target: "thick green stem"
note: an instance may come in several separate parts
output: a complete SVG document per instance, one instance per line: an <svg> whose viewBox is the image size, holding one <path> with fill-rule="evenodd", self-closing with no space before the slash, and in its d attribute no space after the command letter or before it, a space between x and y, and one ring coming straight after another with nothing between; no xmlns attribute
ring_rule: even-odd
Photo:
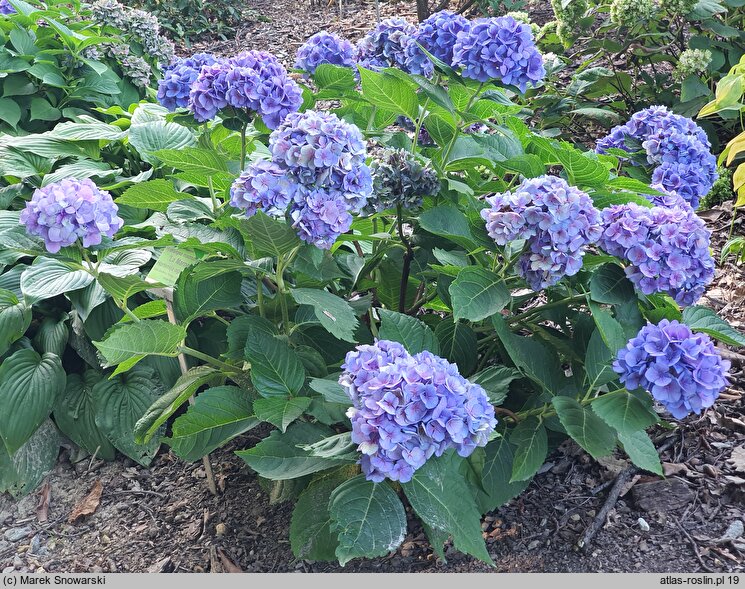
<svg viewBox="0 0 745 589"><path fill-rule="evenodd" d="M241 155L240 153L241 172L245 169L247 147L246 143L246 139L247 123L244 123L241 129Z"/></svg>
<svg viewBox="0 0 745 589"><path fill-rule="evenodd" d="M411 265L414 256L414 252L410 244L403 231L403 209L401 204L397 204L397 224L399 236L406 249L403 260L403 264L401 282L399 296L399 312L406 313L406 298Z"/></svg>
<svg viewBox="0 0 745 589"><path fill-rule="evenodd" d="M194 349L186 346L182 346L178 348L179 352L189 355L205 362L228 373L241 373L240 369L227 363L223 362L218 359Z"/></svg>
<svg viewBox="0 0 745 589"><path fill-rule="evenodd" d="M516 323L542 311L566 305L576 302L581 302L586 301L587 297L584 293L583 295L576 295L542 305L529 309L522 313L507 318L507 323Z"/></svg>

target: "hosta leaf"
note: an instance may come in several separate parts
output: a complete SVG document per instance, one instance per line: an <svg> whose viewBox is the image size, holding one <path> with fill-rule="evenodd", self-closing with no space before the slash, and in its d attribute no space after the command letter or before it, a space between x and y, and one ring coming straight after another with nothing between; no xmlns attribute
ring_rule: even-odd
<svg viewBox="0 0 745 589"><path fill-rule="evenodd" d="M415 354L425 350L439 355L439 343L434 333L426 324L411 316L388 310L380 309L381 324L379 334L380 338L398 342L404 345L409 353Z"/></svg>
<svg viewBox="0 0 745 589"><path fill-rule="evenodd" d="M111 331L105 340L93 342L105 359L108 366L114 366L150 355L175 357L179 354L178 349L187 335L184 326L174 325L162 320L144 320L136 323L124 324Z"/></svg>
<svg viewBox="0 0 745 589"><path fill-rule="evenodd" d="M457 549L490 564L491 560L482 537L480 514L468 484L459 470L460 460L451 451L438 458L431 458L419 469L414 474L411 481L402 485L406 496L414 510L424 523L433 528L450 534Z"/></svg>
<svg viewBox="0 0 745 589"><path fill-rule="evenodd" d="M64 391L66 376L58 356L51 354L40 355L31 349L20 349L2 362L0 370L0 436L9 455L13 455L32 435L40 425L50 414L58 396Z"/></svg>
<svg viewBox="0 0 745 589"><path fill-rule="evenodd" d="M297 356L286 343L271 335L260 331L249 332L245 347L245 357L251 364L251 379L259 394L265 397L291 397L296 395L302 387L305 381L305 369Z"/></svg>
<svg viewBox="0 0 745 589"><path fill-rule="evenodd" d="M96 425L116 449L143 466L148 466L157 452L160 445L160 438L156 435L147 444L138 444L134 438L135 425L162 392L160 383L152 369L139 367L125 374L121 374L101 381L93 386L91 393L96 409Z"/></svg>
<svg viewBox="0 0 745 589"><path fill-rule="evenodd" d="M323 326L337 338L351 342L355 342L354 333L359 324L352 308L347 301L326 291L306 288L298 288L291 291L292 296L298 304L312 306L316 316Z"/></svg>
<svg viewBox="0 0 745 589"><path fill-rule="evenodd" d="M174 421L171 436L167 441L177 456L186 461L196 461L237 436L251 429L261 422L254 416L248 392L232 386L221 386L208 389L197 396L195 402L186 412Z"/></svg>
<svg viewBox="0 0 745 589"><path fill-rule="evenodd" d="M0 290L0 356L6 353L12 344L23 336L30 325L32 317L31 307L19 301L15 294L7 290Z"/></svg>
<svg viewBox="0 0 745 589"><path fill-rule="evenodd" d="M86 287L94 280L93 276L84 270L74 269L64 263L57 260L46 258L37 258L36 262L25 270L21 276L21 289L26 300L30 303L34 303Z"/></svg>
<svg viewBox="0 0 745 589"><path fill-rule="evenodd" d="M281 431L285 432L288 426L305 412L310 405L311 401L310 397L296 397L288 399L276 397L257 399L254 403L254 409L256 416L259 420L268 422L278 427Z"/></svg>
<svg viewBox="0 0 745 589"><path fill-rule="evenodd" d="M159 162L156 152L167 149L179 149L192 146L196 141L194 133L188 128L173 122L168 122L160 120L131 125L128 136L129 142L145 161L153 164Z"/></svg>
<svg viewBox="0 0 745 589"><path fill-rule="evenodd" d="M115 456L115 449L108 439L99 429L95 422L96 410L92 394L92 390L95 385L105 379L104 375L94 370L89 370L82 374L69 374L64 392L59 397L54 409L54 419L60 430L75 443L89 453L105 460L113 460Z"/></svg>
<svg viewBox="0 0 745 589"><path fill-rule="evenodd" d="M1 445L0 448L0 493L7 492L17 498L31 493L42 480L45 475L52 470L56 463L60 447L60 441L57 429L51 420L46 419L23 446L11 457Z"/></svg>
<svg viewBox="0 0 745 589"><path fill-rule="evenodd" d="M578 401L569 397L553 397L552 402L561 423L572 438L595 459L608 455L613 451L616 441L616 434L609 426L587 407L582 406Z"/></svg>
<svg viewBox="0 0 745 589"><path fill-rule="evenodd" d="M353 558L383 556L396 549L405 538L407 523L406 514L399 498L390 486L384 482L377 484L367 480L363 474L343 483L333 491L330 498L329 510L332 521L331 530L337 533L339 543L336 549L336 555L342 567Z"/></svg>
<svg viewBox="0 0 745 589"><path fill-rule="evenodd" d="M38 352L55 354L61 358L67 346L69 335L69 329L67 324L68 318L66 314L58 317L48 316L43 319L39 325L37 332L33 340L34 345Z"/></svg>
<svg viewBox="0 0 745 589"><path fill-rule="evenodd" d="M543 423L537 417L529 417L519 422L509 437L509 442L515 447L512 472L510 483L528 480L534 476L545 460L548 450L547 434Z"/></svg>
<svg viewBox="0 0 745 589"><path fill-rule="evenodd" d="M497 274L480 267L467 267L460 271L457 277L449 287L452 303L454 320L465 319L473 321L478 321L490 317L504 308L509 302L511 298L510 292Z"/></svg>
<svg viewBox="0 0 745 589"><path fill-rule="evenodd" d="M285 480L295 478L331 468L352 461L344 458L324 458L312 456L310 452L299 447L312 444L319 441L333 432L322 426L305 422L296 422L289 427L285 433L275 430L266 438L251 449L236 452L249 466L261 476L273 480Z"/></svg>

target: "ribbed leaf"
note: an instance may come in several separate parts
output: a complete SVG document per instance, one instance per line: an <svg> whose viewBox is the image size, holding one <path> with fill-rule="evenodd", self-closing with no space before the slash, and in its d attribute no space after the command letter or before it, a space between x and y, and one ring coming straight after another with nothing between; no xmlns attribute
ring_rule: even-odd
<svg viewBox="0 0 745 589"><path fill-rule="evenodd" d="M20 286L24 296L29 303L34 303L86 287L93 281L93 276L84 270L77 270L58 260L47 258L37 258L37 262L25 270L21 276L21 282Z"/></svg>
<svg viewBox="0 0 745 589"><path fill-rule="evenodd" d="M616 441L616 434L607 424L588 408L583 406L573 398L567 397L554 397L552 401L560 421L570 436L595 459L608 455L613 451Z"/></svg>
<svg viewBox="0 0 745 589"><path fill-rule="evenodd" d="M427 325L415 318L401 313L380 309L381 323L379 334L379 338L399 342L412 354L427 350L435 354L439 354L439 343L435 335Z"/></svg>
<svg viewBox="0 0 745 589"><path fill-rule="evenodd" d="M162 320L144 320L136 323L124 324L111 331L105 339L94 343L105 359L108 366L115 366L120 364L139 360L149 355L165 356L174 357L178 355L178 349L186 335L186 330L181 325L174 325Z"/></svg>

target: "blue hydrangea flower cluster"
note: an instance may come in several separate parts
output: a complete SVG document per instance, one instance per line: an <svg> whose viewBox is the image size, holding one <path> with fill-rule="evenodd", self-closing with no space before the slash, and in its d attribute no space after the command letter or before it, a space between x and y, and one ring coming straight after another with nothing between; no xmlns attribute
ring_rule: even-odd
<svg viewBox="0 0 745 589"><path fill-rule="evenodd" d="M9 4L10 3L6 0L0 0L0 14L3 15L7 15L12 14L16 12L15 8Z"/></svg>
<svg viewBox="0 0 745 589"><path fill-rule="evenodd" d="M643 294L665 293L673 297L678 304L685 306L695 303L702 295L706 286L713 280L715 263L709 251L710 233L703 222L691 208L642 207L634 203L607 207L602 212L604 230L598 245L608 253L627 261L626 275Z"/></svg>
<svg viewBox="0 0 745 589"><path fill-rule="evenodd" d="M655 184L650 187L662 194L651 194L643 195L655 206L670 208L680 208L687 210L691 208L690 204L679 194L677 192L669 190L660 184Z"/></svg>
<svg viewBox="0 0 745 589"><path fill-rule="evenodd" d="M186 106L193 112L196 120L202 122L213 119L218 112L228 107L256 112L267 127L274 130L288 113L297 111L302 103L302 91L272 54L261 51L247 51L228 59L217 58L207 54L197 54L187 59L177 61L165 70L163 80L159 83L158 101L171 110Z"/></svg>
<svg viewBox="0 0 745 589"><path fill-rule="evenodd" d="M163 77L159 82L157 96L158 102L172 112L179 108L186 108L189 103L189 95L192 87L203 65L211 65L220 61L214 55L203 53L193 54L190 58L178 58L164 70Z"/></svg>
<svg viewBox="0 0 745 589"><path fill-rule="evenodd" d="M565 276L572 276L581 270L586 247L598 241L602 233L601 217L588 195L577 188L569 185L561 178L553 176L543 176L523 181L514 191L497 194L486 200L492 206L481 211L488 233L499 246L518 239L527 240L527 248L518 261L517 270L535 292L555 284Z"/></svg>
<svg viewBox="0 0 745 589"><path fill-rule="evenodd" d="M66 179L36 190L20 216L20 222L25 225L29 234L40 236L44 239L46 249L51 253L57 253L63 247L72 245L80 238L84 247L100 244L103 236L112 237L123 225L123 221L118 215L118 208L109 193L101 190L89 179L78 180Z"/></svg>
<svg viewBox="0 0 745 589"><path fill-rule="evenodd" d="M612 148L618 149L634 154L642 150L646 156L644 163L654 167L652 174L652 183L662 185L666 190L676 192L688 202L694 209L698 207L699 199L707 194L718 177L716 166L716 159L711 152L711 145L704 131L690 119L673 113L663 106L653 106L634 114L628 122L613 128L608 136L598 141L595 151L605 153Z"/></svg>
<svg viewBox="0 0 745 589"><path fill-rule="evenodd" d="M727 387L727 374L731 363L721 358L709 336L701 333L693 333L688 325L664 319L658 325L648 324L618 352L613 368L620 376L620 380L628 390L645 389L676 418L680 419L692 413L699 415L702 410L712 406L722 390Z"/></svg>
<svg viewBox="0 0 745 589"><path fill-rule="evenodd" d="M372 192L371 172L366 164L366 147L359 129L339 119L335 114L307 111L303 113L290 113L270 137L269 147L273 161L252 163L231 187L231 205L245 210L248 217L260 209L270 215L281 216L289 209L289 216L301 239L324 249L330 248L339 235L349 230L352 222L352 215L363 208Z"/></svg>
<svg viewBox="0 0 745 589"><path fill-rule="evenodd" d="M352 425L352 439L361 453L360 465L368 480L381 483L385 478L403 483L410 481L415 472L432 456L441 456L447 449L454 448L460 456L467 457L478 447L485 446L496 425L495 413L482 387L467 380L458 373L457 366L427 351L411 356L400 343L380 339L373 345L361 345L347 354L339 382L344 386L353 403L348 412Z"/></svg>
<svg viewBox="0 0 745 589"><path fill-rule="evenodd" d="M300 47L297 53L295 67L310 74L314 73L319 65L328 64L354 68L356 61L355 49L350 41L335 34L322 31L313 35Z"/></svg>
<svg viewBox="0 0 745 589"><path fill-rule="evenodd" d="M410 55L407 48L416 34L417 28L403 18L394 17L383 20L372 30L367 33L357 44L357 62L365 69L378 70L388 67L397 67L409 72L408 62L420 63Z"/></svg>
<svg viewBox="0 0 745 589"><path fill-rule="evenodd" d="M546 75L542 56L536 47L530 25L517 22L513 17L506 17L478 19L472 22L470 28L458 33L453 50L452 66L462 68L462 76L482 82L496 79L507 85L514 85L524 93L528 86L536 86Z"/></svg>
<svg viewBox="0 0 745 589"><path fill-rule="evenodd" d="M467 31L470 27L470 23L465 17L447 10L443 10L432 15L420 23L414 39L430 53L448 65L452 64L453 58L453 51L458 34L463 31Z"/></svg>

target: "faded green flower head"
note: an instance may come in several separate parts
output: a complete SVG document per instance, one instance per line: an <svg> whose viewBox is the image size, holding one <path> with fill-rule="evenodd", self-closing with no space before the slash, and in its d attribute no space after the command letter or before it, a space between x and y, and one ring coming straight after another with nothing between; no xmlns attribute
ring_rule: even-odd
<svg viewBox="0 0 745 589"><path fill-rule="evenodd" d="M610 9L610 18L612 22L620 26L632 26L640 22L643 22L651 18L655 12L655 7L654 0L613 0Z"/></svg>
<svg viewBox="0 0 745 589"><path fill-rule="evenodd" d="M672 16L685 16L689 14L697 3L697 0L660 0L659 5L661 11Z"/></svg>
<svg viewBox="0 0 745 589"><path fill-rule="evenodd" d="M698 75L704 72L712 61L712 53L709 49L704 50L698 49L687 49L680 55L679 60L674 72L674 76L676 80L681 81L691 75Z"/></svg>
<svg viewBox="0 0 745 589"><path fill-rule="evenodd" d="M587 0L551 0L551 5L556 18L556 31L562 43L569 44L586 29L581 20L586 14L588 7Z"/></svg>

